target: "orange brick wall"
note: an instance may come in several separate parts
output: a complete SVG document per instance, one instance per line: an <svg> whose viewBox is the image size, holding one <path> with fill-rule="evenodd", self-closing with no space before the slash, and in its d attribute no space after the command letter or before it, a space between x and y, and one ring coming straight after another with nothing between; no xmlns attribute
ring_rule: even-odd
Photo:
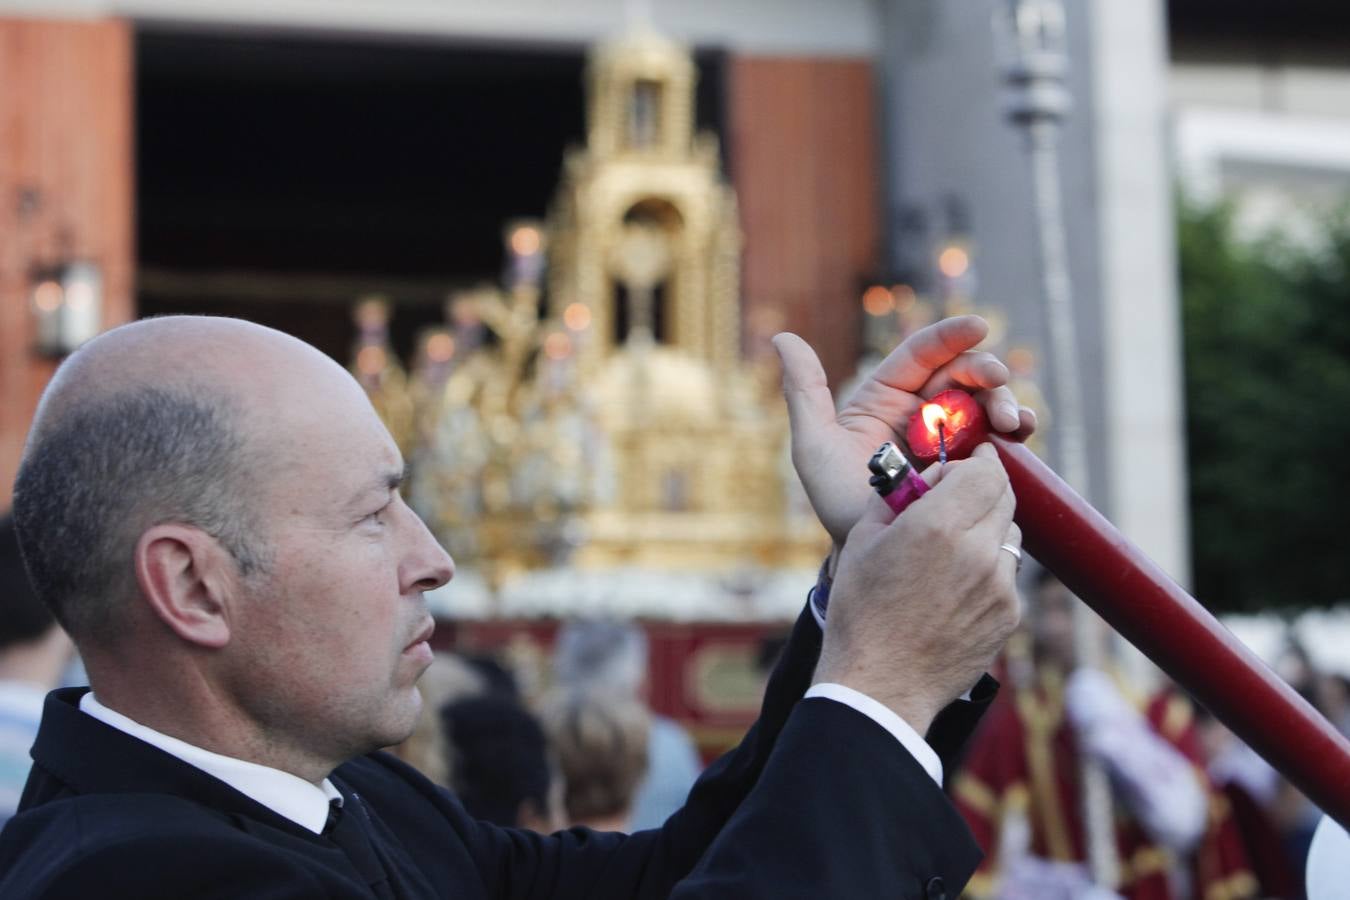
<svg viewBox="0 0 1350 900"><path fill-rule="evenodd" d="M883 203L879 164L874 78L871 61L851 59L736 57L730 65L728 91L730 160L746 241L742 278L748 341L752 341L756 317L776 306L781 310L781 327L800 334L815 346L833 385L852 375L859 350L861 280L873 275L879 260Z"/></svg>
<svg viewBox="0 0 1350 900"><path fill-rule="evenodd" d="M0 18L0 510L8 507L20 453L36 402L55 365L33 354L34 324L27 302L32 268L66 253L98 262L104 275L104 327L129 320L133 313L133 45L130 24L120 21L66 21ZM20 198L31 199L26 212Z"/></svg>

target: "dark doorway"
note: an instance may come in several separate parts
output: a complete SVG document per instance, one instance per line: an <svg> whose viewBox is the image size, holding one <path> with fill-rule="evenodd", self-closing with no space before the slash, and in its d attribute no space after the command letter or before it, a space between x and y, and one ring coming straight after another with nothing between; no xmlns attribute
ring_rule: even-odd
<svg viewBox="0 0 1350 900"><path fill-rule="evenodd" d="M405 358L417 329L442 318L441 299L451 287L499 278L502 228L510 217L544 215L555 189L565 147L584 141L584 48L240 31L208 33L153 25L137 34L137 128L138 312L143 315L191 311L245 316L306 338L345 364L354 332L348 310L361 292L385 291L395 303L394 346ZM700 51L699 119L701 127L723 133L723 55Z"/></svg>

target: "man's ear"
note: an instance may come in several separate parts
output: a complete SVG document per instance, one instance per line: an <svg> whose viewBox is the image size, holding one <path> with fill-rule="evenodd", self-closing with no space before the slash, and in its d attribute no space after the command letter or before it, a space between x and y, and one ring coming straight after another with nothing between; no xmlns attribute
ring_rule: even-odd
<svg viewBox="0 0 1350 900"><path fill-rule="evenodd" d="M138 584L143 597L160 620L185 641L209 648L222 648L231 638L227 603L233 579L233 558L215 538L196 527L179 523L153 525L142 534L135 547L134 564Z"/></svg>

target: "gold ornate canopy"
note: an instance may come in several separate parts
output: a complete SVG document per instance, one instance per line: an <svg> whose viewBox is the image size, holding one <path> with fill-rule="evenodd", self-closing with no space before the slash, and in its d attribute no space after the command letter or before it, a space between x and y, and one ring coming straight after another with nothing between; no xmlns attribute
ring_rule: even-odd
<svg viewBox="0 0 1350 900"><path fill-rule="evenodd" d="M500 594L528 574L538 590L567 593L558 583L539 587L541 573L582 572L593 586L597 572L660 573L725 579L735 572L738 596L755 590L758 572L814 568L826 543L790 467L781 399L766 391L740 356L739 231L734 193L722 177L716 137L694 130L695 67L687 50L655 34L639 33L596 48L588 61L588 145L568 151L548 222L514 221L506 227L507 283L458 293L448 303L448 328L429 333L439 352L421 349L406 390L413 402L411 499L460 562L481 572L490 593ZM405 407L372 390L378 410ZM366 382L398 391L398 379Z"/></svg>

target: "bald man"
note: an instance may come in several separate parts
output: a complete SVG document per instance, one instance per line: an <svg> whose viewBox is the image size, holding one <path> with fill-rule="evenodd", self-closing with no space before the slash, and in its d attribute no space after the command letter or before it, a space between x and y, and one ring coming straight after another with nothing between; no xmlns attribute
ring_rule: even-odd
<svg viewBox="0 0 1350 900"><path fill-rule="evenodd" d="M417 679L431 661L425 592L451 580L454 564L399 495L405 463L355 380L320 352L278 332L236 320L178 317L139 322L106 333L67 359L43 396L16 480L14 510L24 556L37 591L79 645L93 689L56 690L48 698L20 811L0 836L0 897L609 897L954 896L979 860L978 850L939 787L943 755L963 739L991 694L984 685L962 701L1015 625L1014 558L999 547L1018 545L1007 478L989 449L943 473L930 493L894 522L866 486L866 459L928 395L954 384L977 392L1000 431L1032 427L1006 390L1007 369L975 347L985 323L967 316L924 329L901 345L837 415L816 356L796 337L780 336L795 463L835 547L828 618L805 610L768 689L760 720L740 746L710 768L663 829L628 836L576 830L545 836L473 822L453 797L379 749L410 734L420 707Z"/></svg>

